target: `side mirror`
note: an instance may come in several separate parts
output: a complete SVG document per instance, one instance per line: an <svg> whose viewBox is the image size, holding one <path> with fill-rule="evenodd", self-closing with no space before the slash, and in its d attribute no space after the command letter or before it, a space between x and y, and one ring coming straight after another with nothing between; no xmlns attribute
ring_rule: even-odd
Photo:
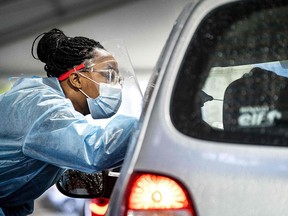
<svg viewBox="0 0 288 216"><path fill-rule="evenodd" d="M60 179L56 184L57 189L63 194L69 197L80 198L100 198L98 197L106 198L110 198L112 192L115 184L120 174L120 168L114 168L114 169L102 171L96 173L90 174L92 173L86 173L75 170L67 169L63 174Z"/></svg>

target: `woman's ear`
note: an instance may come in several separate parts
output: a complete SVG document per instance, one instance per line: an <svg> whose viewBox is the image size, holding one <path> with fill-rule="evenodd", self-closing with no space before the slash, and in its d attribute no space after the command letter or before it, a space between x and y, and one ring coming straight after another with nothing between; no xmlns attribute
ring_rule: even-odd
<svg viewBox="0 0 288 216"><path fill-rule="evenodd" d="M69 76L69 78L68 78L71 85L76 88L79 89L82 87L81 80L81 75L80 77L79 73L75 72L72 72Z"/></svg>

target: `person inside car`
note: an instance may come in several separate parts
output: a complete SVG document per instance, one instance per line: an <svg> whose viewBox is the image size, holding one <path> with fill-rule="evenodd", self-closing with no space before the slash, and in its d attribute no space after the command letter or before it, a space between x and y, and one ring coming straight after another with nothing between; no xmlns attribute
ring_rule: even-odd
<svg viewBox="0 0 288 216"><path fill-rule="evenodd" d="M0 96L0 108L2 115L0 131L0 215L27 215L32 213L34 208L34 201L59 179L66 168L78 170L91 173L117 166L122 163L127 149L129 138L135 127L138 118L121 115L117 115L103 128L92 123L84 117L89 114L95 119L109 118L117 112L122 100L122 80L118 71L118 64L114 57L97 41L82 36L68 37L60 29L53 29L38 36L34 41L32 47L32 56L35 42L41 36L37 46L37 55L39 60L45 63L45 69L48 77L21 77L16 81L11 89Z"/></svg>
<svg viewBox="0 0 288 216"><path fill-rule="evenodd" d="M271 129L265 131L265 133L276 133L271 128L276 128L277 133L280 133L282 129L286 130L287 117L286 116L287 105L288 81L287 77L280 76L273 71L268 70L258 67L254 67L249 72L244 74L241 78L237 79L230 83L224 93L223 114L223 124L225 130L251 131L258 130L264 131L263 128L269 128Z"/></svg>

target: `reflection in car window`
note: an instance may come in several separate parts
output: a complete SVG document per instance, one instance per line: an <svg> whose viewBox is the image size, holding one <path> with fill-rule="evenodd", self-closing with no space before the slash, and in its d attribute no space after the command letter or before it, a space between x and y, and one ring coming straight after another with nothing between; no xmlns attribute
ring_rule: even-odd
<svg viewBox="0 0 288 216"><path fill-rule="evenodd" d="M274 4L270 1L251 1L233 3L227 6L218 8L211 12L199 26L191 41L179 72L172 97L171 106L171 112L172 122L179 131L190 136L211 140L215 140L239 143L244 143L274 145L287 145L286 128L286 122L288 106L285 101L288 95L288 54L287 50L288 44L288 30L285 26L288 22L288 6L286 1L278 1Z"/></svg>

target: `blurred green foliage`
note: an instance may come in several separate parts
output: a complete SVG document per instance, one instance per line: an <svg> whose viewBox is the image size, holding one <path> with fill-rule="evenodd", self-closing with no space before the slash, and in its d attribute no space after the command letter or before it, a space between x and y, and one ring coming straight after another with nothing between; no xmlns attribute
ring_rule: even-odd
<svg viewBox="0 0 288 216"><path fill-rule="evenodd" d="M10 89L11 85L10 87L10 84L4 84L6 85L1 84L0 87L0 94L4 93L5 92Z"/></svg>

